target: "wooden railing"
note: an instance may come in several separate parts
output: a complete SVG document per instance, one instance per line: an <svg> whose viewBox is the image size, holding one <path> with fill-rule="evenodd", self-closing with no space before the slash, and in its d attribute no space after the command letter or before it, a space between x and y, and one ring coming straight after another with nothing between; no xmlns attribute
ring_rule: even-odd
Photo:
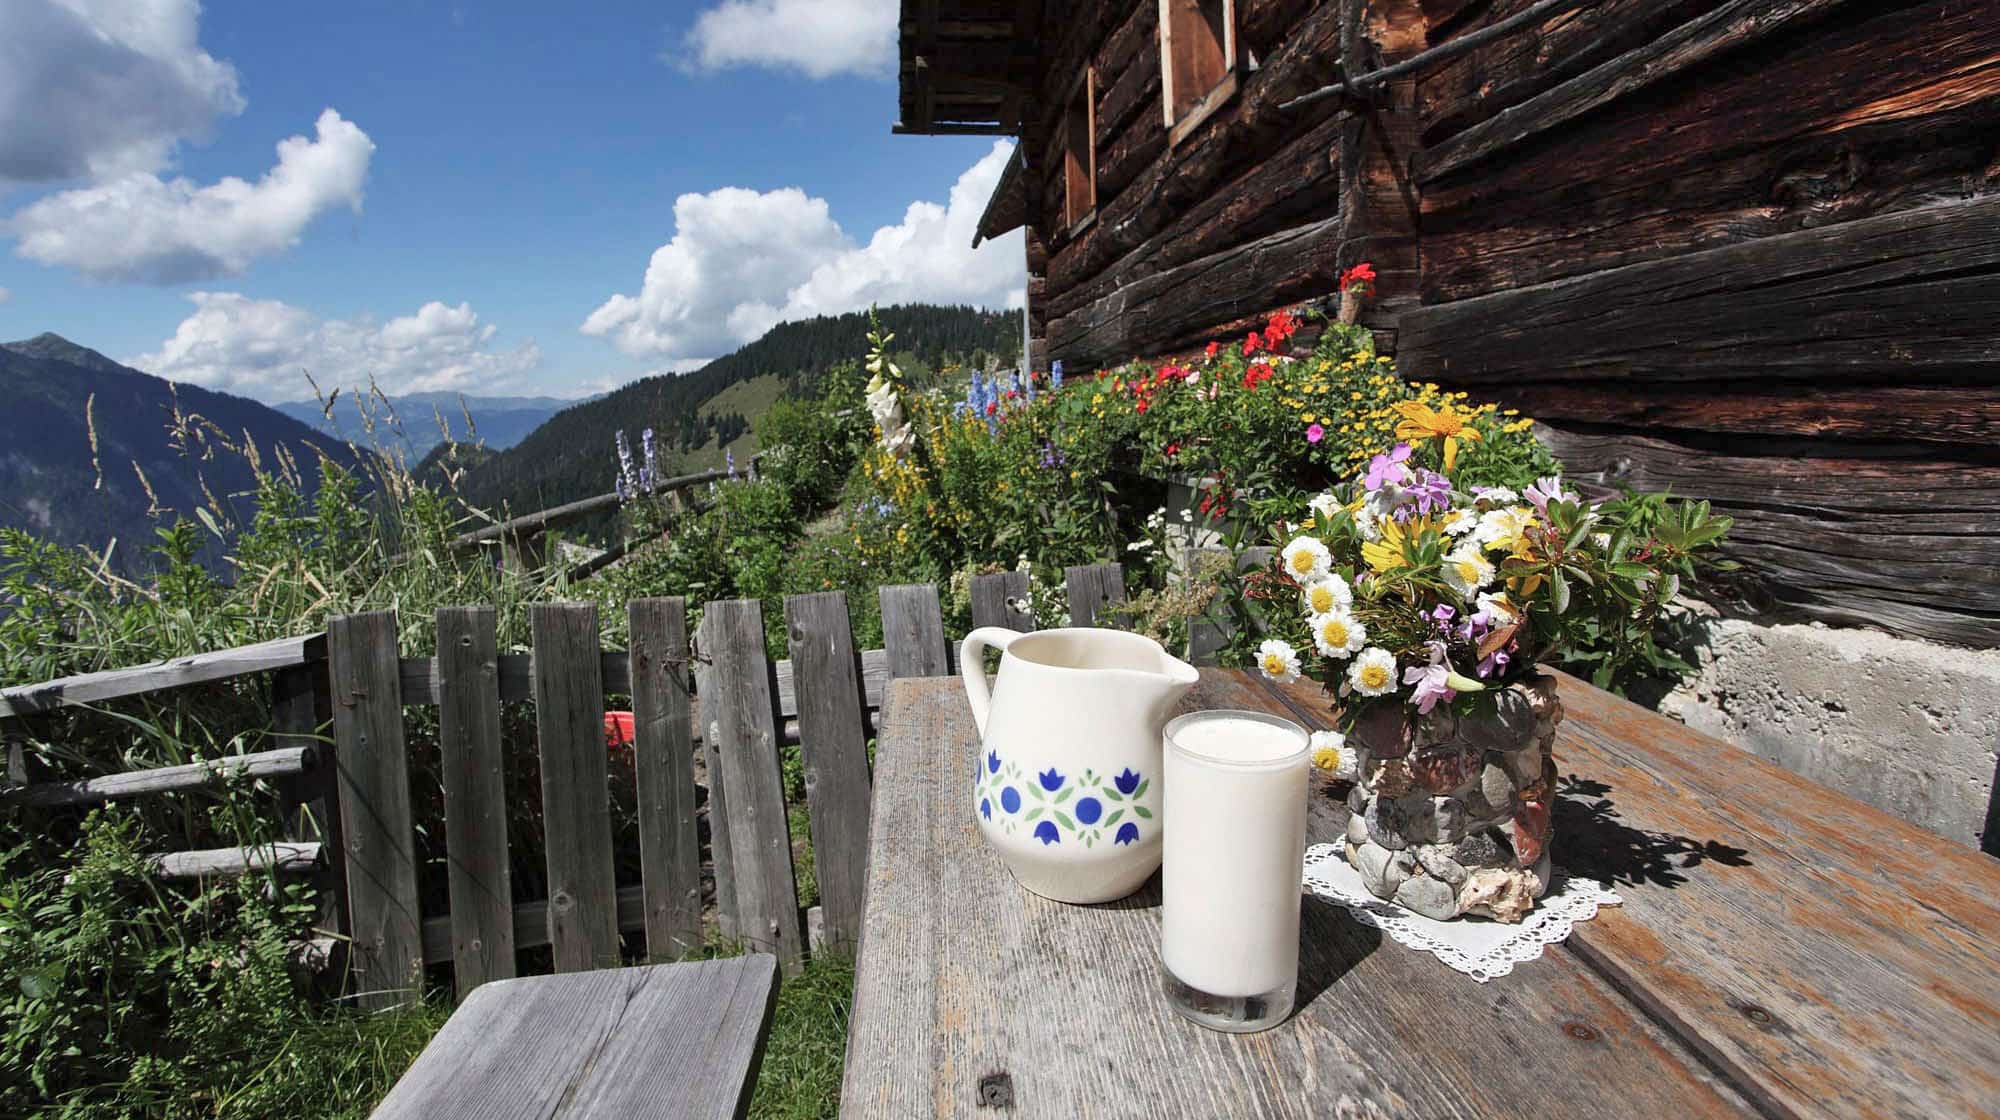
<svg viewBox="0 0 2000 1120"><path fill-rule="evenodd" d="M451 964L460 997L484 981L514 975L518 950L548 945L558 972L617 964L627 935L642 939L646 957L669 960L704 945L702 866L713 866L718 934L796 965L809 951L851 949L859 936L870 805L868 742L887 679L948 673L955 669L934 585L880 587L884 649L858 650L843 592L793 596L783 604L791 658L768 659L762 606L752 599L709 602L690 641L683 598L640 599L627 604L628 651L602 650L595 606L562 602L531 607L532 652L500 654L492 607L439 609L435 653L411 656L398 648L393 611L336 617L325 634L0 692L0 726L18 716L269 671L279 749L181 766L0 789L0 809L49 812L120 797L198 792L254 776L282 782L286 842L257 848L162 854L151 862L162 877L316 872L324 889L326 938L300 953L321 960L339 942L359 1004L380 1007L406 998L427 965ZM509 853L503 704L534 703L547 894L516 904ZM421 906L405 708L435 707L441 766L447 906L432 914ZM632 698L639 883L620 888L615 881L604 698L613 694ZM778 747L799 741L820 906L800 912ZM1026 575L1006 572L972 581L972 623L1032 629L1024 610ZM1122 568L1115 564L1068 569L1069 607L1074 624L1089 625L1124 595ZM694 768L697 747L706 773L709 843L701 844Z"/></svg>

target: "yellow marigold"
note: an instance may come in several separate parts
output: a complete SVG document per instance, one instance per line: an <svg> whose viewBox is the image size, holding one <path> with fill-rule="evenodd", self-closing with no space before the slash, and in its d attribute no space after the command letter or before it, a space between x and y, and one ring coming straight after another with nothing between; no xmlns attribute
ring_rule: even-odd
<svg viewBox="0 0 2000 1120"><path fill-rule="evenodd" d="M1443 441L1443 464L1447 474L1454 470L1458 440L1479 440L1481 436L1478 430L1469 426L1466 417L1460 414L1448 403L1440 410L1418 401L1406 401L1395 406L1403 418L1394 431L1398 438L1414 442L1436 437Z"/></svg>

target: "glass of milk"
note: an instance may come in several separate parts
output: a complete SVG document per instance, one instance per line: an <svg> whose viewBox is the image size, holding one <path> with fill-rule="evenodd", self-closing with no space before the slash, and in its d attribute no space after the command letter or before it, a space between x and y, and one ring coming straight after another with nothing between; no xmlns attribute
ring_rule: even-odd
<svg viewBox="0 0 2000 1120"><path fill-rule="evenodd" d="M1309 736L1303 728L1285 719L1249 711L1218 710L1192 713L1173 720L1165 727L1161 817L1164 849L1161 958L1164 990L1175 1011L1199 1024L1220 1031L1244 1033L1276 1027L1292 1010L1297 982L1303 853L1305 844Z"/></svg>

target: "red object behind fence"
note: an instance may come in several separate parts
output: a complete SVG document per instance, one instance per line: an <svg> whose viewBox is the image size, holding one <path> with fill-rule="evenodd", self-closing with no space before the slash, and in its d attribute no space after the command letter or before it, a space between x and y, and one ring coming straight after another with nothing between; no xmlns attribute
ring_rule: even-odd
<svg viewBox="0 0 2000 1120"><path fill-rule="evenodd" d="M606 711L604 715L604 729L607 748L616 748L630 745L635 739L634 717L631 711Z"/></svg>

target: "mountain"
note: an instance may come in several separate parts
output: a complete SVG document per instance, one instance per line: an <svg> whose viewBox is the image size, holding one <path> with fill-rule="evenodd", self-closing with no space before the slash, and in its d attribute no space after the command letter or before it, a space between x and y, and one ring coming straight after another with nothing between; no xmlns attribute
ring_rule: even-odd
<svg viewBox="0 0 2000 1120"><path fill-rule="evenodd" d="M278 447L287 447L309 487L317 487L320 452L351 468L357 456L346 446L259 402L163 379L129 368L52 333L0 346L0 388L9 406L0 412L0 526L22 528L46 540L103 550L114 540L113 567L128 574L143 568L142 551L153 539L155 496L160 516L189 515L209 503L203 488L227 514L217 524L246 521L252 511L244 495L254 487L254 472L240 448L253 444L264 465L276 469ZM208 558L219 557L219 542L213 543Z"/></svg>
<svg viewBox="0 0 2000 1120"><path fill-rule="evenodd" d="M379 404L348 390L337 397L330 417L319 400L287 402L273 406L276 410L336 438L350 439L363 446L399 447L414 462L444 440L446 427L453 439L469 442L467 419L478 442L495 451L512 447L559 411L577 404L580 400L541 396L479 396L440 390L387 397L389 408L385 413Z"/></svg>
<svg viewBox="0 0 2000 1120"><path fill-rule="evenodd" d="M781 394L808 391L825 370L865 355L869 324L866 312L780 323L757 340L694 371L640 379L600 398L562 410L513 448L495 454L469 469L461 482L462 494L475 506L524 513L609 491L615 468L614 436L624 430L637 451L639 433L650 426L667 461L662 470L693 469L716 464L728 447L741 456L756 449L755 426L764 409ZM1010 365L1019 358L1021 333L1019 313L986 311L968 307L911 304L878 310L884 329L895 333L894 348L931 367L954 361L977 365L991 355Z"/></svg>

